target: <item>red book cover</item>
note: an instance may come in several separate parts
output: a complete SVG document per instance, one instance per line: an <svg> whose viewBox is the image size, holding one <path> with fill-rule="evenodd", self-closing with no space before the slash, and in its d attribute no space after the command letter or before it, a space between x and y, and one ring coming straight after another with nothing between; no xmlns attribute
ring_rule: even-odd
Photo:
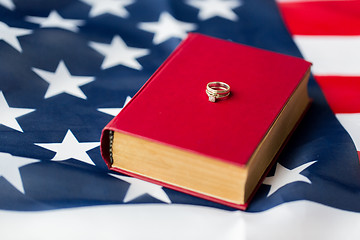
<svg viewBox="0 0 360 240"><path fill-rule="evenodd" d="M104 129L101 144L102 155L110 168L109 137L109 130L121 132L206 156L240 166L246 165L248 161L299 84L308 70L311 64L302 59L255 48L198 34L190 34L177 48L123 109ZM226 82L231 88L231 94L228 99L210 103L205 92L207 83L214 81ZM159 182L162 185L180 190L179 188ZM153 180L140 176L140 178L159 183ZM189 191L195 195L205 197L200 195ZM210 196L205 198L214 200Z"/></svg>

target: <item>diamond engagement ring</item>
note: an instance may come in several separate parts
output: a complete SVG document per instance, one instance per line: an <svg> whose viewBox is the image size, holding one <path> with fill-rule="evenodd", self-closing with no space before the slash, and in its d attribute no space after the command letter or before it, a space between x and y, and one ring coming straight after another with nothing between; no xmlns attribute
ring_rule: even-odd
<svg viewBox="0 0 360 240"><path fill-rule="evenodd" d="M222 99L228 97L230 94L230 86L227 84L223 82L211 82L207 84L206 91L207 94L210 102L216 102L217 99Z"/></svg>

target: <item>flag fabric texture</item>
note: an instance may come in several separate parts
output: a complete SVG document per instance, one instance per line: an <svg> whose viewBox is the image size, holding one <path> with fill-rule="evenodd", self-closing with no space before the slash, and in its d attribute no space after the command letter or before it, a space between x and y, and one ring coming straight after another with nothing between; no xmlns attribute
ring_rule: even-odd
<svg viewBox="0 0 360 240"><path fill-rule="evenodd" d="M360 1L301 1L297 2L289 1L281 1L279 5L285 21L297 45L300 49L305 58L314 63L313 69L313 73L325 96L327 101L337 118L350 135L360 156L360 71L359 67L360 59L360 29L357 27L360 22Z"/></svg>
<svg viewBox="0 0 360 240"><path fill-rule="evenodd" d="M359 79L359 39L360 1L302 1L238 0L76 0L57 1L53 0L0 0L0 235L1 239L100 239L290 239L360 239L360 167L358 154L360 134ZM312 106L279 157L278 162L268 174L246 212L241 211L109 171L101 157L99 149L101 130L124 106L189 32L197 32L281 53L305 58L313 63L313 75L309 83L309 93L313 100Z"/></svg>

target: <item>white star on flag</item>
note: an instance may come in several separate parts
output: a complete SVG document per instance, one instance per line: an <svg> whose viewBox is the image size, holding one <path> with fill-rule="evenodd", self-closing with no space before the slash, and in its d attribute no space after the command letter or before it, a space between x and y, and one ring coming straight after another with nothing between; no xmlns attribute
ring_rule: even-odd
<svg viewBox="0 0 360 240"><path fill-rule="evenodd" d="M80 0L87 4L91 6L91 9L89 15L91 17L95 17L104 14L108 13L119 17L126 18L129 16L129 12L127 11L125 7L134 3L134 0L100 0L102 1L96 0Z"/></svg>
<svg viewBox="0 0 360 240"><path fill-rule="evenodd" d="M98 108L97 110L104 113L114 116L118 115L120 112L131 99L130 95L129 97L128 95L127 97L124 104L122 108Z"/></svg>
<svg viewBox="0 0 360 240"><path fill-rule="evenodd" d="M234 9L242 5L242 2L237 0L189 0L185 2L194 7L199 9L199 12L198 16L200 20L206 20L215 17L220 17L225 18L229 20L236 21L239 17L234 13L233 9Z"/></svg>
<svg viewBox="0 0 360 240"><path fill-rule="evenodd" d="M4 41L20 52L22 52L22 49L20 44L17 38L18 37L25 35L31 34L32 32L32 30L19 28L11 27L10 27L6 24L5 23L0 21L0 40L2 40Z"/></svg>
<svg viewBox="0 0 360 240"><path fill-rule="evenodd" d="M1 5L9 9L9 10L13 10L15 9L15 5L12 0L0 0L0 5Z"/></svg>
<svg viewBox="0 0 360 240"><path fill-rule="evenodd" d="M147 194L163 202L167 203L171 203L171 201L168 196L162 188L162 186L151 183L134 178L130 177L122 176L114 174L108 173L112 176L129 183L130 185L124 198L124 203L131 201L145 194Z"/></svg>
<svg viewBox="0 0 360 240"><path fill-rule="evenodd" d="M145 22L138 24L139 28L145 31L151 32L155 34L153 40L153 44L159 44L173 37L182 39L186 37L188 32L192 31L196 29L196 25L192 23L188 23L177 20L171 16L168 12L163 12L160 16L158 22Z"/></svg>
<svg viewBox="0 0 360 240"><path fill-rule="evenodd" d="M78 27L83 25L85 22L84 20L70 19L65 19L60 16L54 9L53 12L52 10L48 16L49 17L40 17L30 16L26 17L26 21L32 22L38 24L43 28L50 28L52 27L56 28L60 28L68 30L75 32L76 32L80 29Z"/></svg>
<svg viewBox="0 0 360 240"><path fill-rule="evenodd" d="M285 186L286 185L296 182L303 182L311 184L311 181L306 177L300 174L301 172L313 164L318 161L313 161L304 164L291 170L284 167L279 163L277 163L274 176L266 177L263 183L263 184L270 185L270 190L267 196L269 197L270 196L279 189Z"/></svg>
<svg viewBox="0 0 360 240"><path fill-rule="evenodd" d="M83 99L87 99L86 95L82 91L79 87L91 82L95 80L95 77L85 76L75 76L71 75L66 66L64 62L61 60L56 69L55 72L51 72L35 68L31 68L34 72L47 82L50 84L45 94L44 98L46 99L57 95L62 93L66 93Z"/></svg>
<svg viewBox="0 0 360 240"><path fill-rule="evenodd" d="M35 159L28 158L22 157L14 156L8 153L0 152L0 176L4 177L7 181L11 184L19 191L24 194L25 194L25 192L22 181L19 169L20 168L24 166L32 163L39 162L39 160Z"/></svg>
<svg viewBox="0 0 360 240"><path fill-rule="evenodd" d="M147 55L150 51L147 49L128 47L124 41L122 40L120 36L116 35L113 38L110 44L99 43L95 42L90 42L89 45L93 48L100 53L105 56L105 57L101 66L102 69L106 69L117 65L121 65L138 70L142 70L142 67L136 59Z"/></svg>
<svg viewBox="0 0 360 240"><path fill-rule="evenodd" d="M16 119L16 118L24 115L34 111L36 109L20 108L15 108L9 107L7 102L4 96L2 91L0 91L0 124L21 132L23 132L23 131Z"/></svg>
<svg viewBox="0 0 360 240"><path fill-rule="evenodd" d="M70 129L69 129L61 143L34 143L36 145L54 152L56 152L55 156L50 160L56 161L60 161L67 160L72 158L93 165L95 165L89 156L86 152L94 148L99 146L101 144L98 142L79 142L73 134Z"/></svg>

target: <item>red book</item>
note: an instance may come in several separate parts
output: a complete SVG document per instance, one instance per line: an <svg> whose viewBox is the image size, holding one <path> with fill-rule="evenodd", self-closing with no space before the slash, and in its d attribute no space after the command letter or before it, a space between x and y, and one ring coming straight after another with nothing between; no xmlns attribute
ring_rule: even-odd
<svg viewBox="0 0 360 240"><path fill-rule="evenodd" d="M210 200L241 209L245 209L249 200L269 167L306 110L310 101L307 92L307 83L311 64L302 59L197 34L190 34L159 68L124 108L103 130L101 145L102 154L108 166L113 170ZM215 102L210 102L205 90L208 83L213 81L225 82L232 88L229 97Z"/></svg>

